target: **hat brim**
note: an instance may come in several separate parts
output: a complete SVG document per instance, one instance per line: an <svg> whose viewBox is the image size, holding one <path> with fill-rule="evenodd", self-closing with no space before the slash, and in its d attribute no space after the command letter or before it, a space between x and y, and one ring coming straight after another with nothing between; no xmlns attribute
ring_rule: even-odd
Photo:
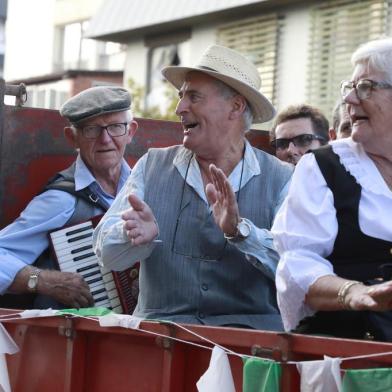
<svg viewBox="0 0 392 392"><path fill-rule="evenodd" d="M236 79L212 70L195 67L167 66L162 69L162 74L173 86L179 90L182 86L186 78L187 73L194 71L201 72L213 77L223 82L235 90L246 98L251 108L253 116L253 123L262 123L271 120L275 114L275 109L267 98L257 90L250 86Z"/></svg>

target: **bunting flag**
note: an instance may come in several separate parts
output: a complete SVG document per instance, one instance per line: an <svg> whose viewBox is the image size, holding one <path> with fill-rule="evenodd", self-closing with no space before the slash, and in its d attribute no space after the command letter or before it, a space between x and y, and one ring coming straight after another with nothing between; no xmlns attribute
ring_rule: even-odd
<svg viewBox="0 0 392 392"><path fill-rule="evenodd" d="M341 358L332 358L325 356L323 360L301 362L297 363L297 368L300 374L301 380L301 392L341 392L342 390L340 371Z"/></svg>
<svg viewBox="0 0 392 392"><path fill-rule="evenodd" d="M87 308L83 308L75 309L76 308L68 309L63 309L56 311L57 316L58 315L72 315L84 317L96 317L105 316L109 314L115 314L110 309L102 307L91 307Z"/></svg>
<svg viewBox="0 0 392 392"><path fill-rule="evenodd" d="M108 327L117 326L126 328L131 329L139 329L140 323L144 319L136 316L111 313L106 315L99 317L99 323L101 327Z"/></svg>
<svg viewBox="0 0 392 392"><path fill-rule="evenodd" d="M353 370L346 370L345 374L343 378L343 392L388 392L392 391L392 368L379 368L377 369Z"/></svg>
<svg viewBox="0 0 392 392"><path fill-rule="evenodd" d="M281 368L280 364L273 361L269 361L258 358L250 357L252 358L243 358L244 365L243 372L243 392L270 392L272 391L277 392L280 390Z"/></svg>
<svg viewBox="0 0 392 392"><path fill-rule="evenodd" d="M345 370L342 384L340 365L342 361L360 359L388 355L392 355L392 351L344 358L330 358L325 356L324 360L296 362L291 361L286 364L295 364L300 374L301 384L301 392L386 392L392 391L392 368L383 368L359 370ZM198 392L214 392L218 391L235 392L235 386L227 354L238 356L243 359L243 392L279 392L282 373L281 363L275 361L254 357L244 356L225 347L214 346L208 368L197 383ZM103 327L120 327L136 329L146 333L164 337L206 349L210 349L210 346L204 346L199 343L189 341L151 331L140 329L140 324L144 319L130 315L117 314L106 308L82 308L84 309L45 310L33 309L1 316L0 321L16 320L22 318L65 316L86 317L97 322ZM10 392L10 386L7 365L5 354L14 354L20 350L0 322L0 392ZM188 329L184 326L166 320L165 323L173 324L208 343L214 345L214 342Z"/></svg>
<svg viewBox="0 0 392 392"><path fill-rule="evenodd" d="M31 309L25 310L20 313L19 314L21 318L28 318L45 317L49 317L56 316L58 311L59 310L54 310L50 308L46 309Z"/></svg>
<svg viewBox="0 0 392 392"><path fill-rule="evenodd" d="M197 383L197 388L199 392L215 392L219 391L230 392L236 392L235 389L233 377L231 371L230 364L227 355L225 351L219 347L215 346L213 349L211 357L209 366L207 370L201 377Z"/></svg>
<svg viewBox="0 0 392 392"><path fill-rule="evenodd" d="M6 361L5 354L13 354L19 351L19 348L11 337L6 330L2 324L0 324L0 391L9 392L11 391L8 370Z"/></svg>

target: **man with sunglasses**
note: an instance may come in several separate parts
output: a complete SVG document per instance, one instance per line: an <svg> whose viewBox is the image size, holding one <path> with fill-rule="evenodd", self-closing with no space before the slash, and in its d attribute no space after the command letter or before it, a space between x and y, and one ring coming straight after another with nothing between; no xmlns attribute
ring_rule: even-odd
<svg viewBox="0 0 392 392"><path fill-rule="evenodd" d="M279 113L270 132L271 146L275 149L276 155L281 160L296 165L300 158L308 151L319 147L328 143L329 137L329 126L328 121L322 113L317 109L309 105L301 104L303 105L290 106Z"/></svg>
<svg viewBox="0 0 392 392"><path fill-rule="evenodd" d="M93 299L87 284L80 274L56 270L48 251L49 242L48 234L56 229L78 223L105 212L111 204L130 174L130 169L123 157L126 148L138 128L130 110L131 96L125 88L111 86L100 86L87 89L70 99L61 107L60 114L69 120L70 124L64 129L65 137L78 152L78 156L72 165L58 174L48 184L43 192L35 197L16 220L0 232L0 293L10 293L2 297L2 306L45 308L50 307L85 307L93 305ZM34 294L34 296L24 295L19 294Z"/></svg>

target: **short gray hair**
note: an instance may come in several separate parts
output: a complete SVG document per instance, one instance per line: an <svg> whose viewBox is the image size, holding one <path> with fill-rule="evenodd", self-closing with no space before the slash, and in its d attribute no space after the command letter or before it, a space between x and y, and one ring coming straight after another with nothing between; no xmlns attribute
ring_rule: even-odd
<svg viewBox="0 0 392 392"><path fill-rule="evenodd" d="M223 82L217 79L213 79L213 81L218 89L220 93L225 99L229 99L237 95L241 95L238 92ZM243 115L244 130L247 131L250 129L253 122L253 114L249 104L247 100L245 98L246 106Z"/></svg>
<svg viewBox="0 0 392 392"><path fill-rule="evenodd" d="M392 83L392 38L383 38L371 41L370 41L359 46L353 54L352 53L351 61L354 66L358 64L363 64L367 65L375 70L380 72L384 74L387 82Z"/></svg>

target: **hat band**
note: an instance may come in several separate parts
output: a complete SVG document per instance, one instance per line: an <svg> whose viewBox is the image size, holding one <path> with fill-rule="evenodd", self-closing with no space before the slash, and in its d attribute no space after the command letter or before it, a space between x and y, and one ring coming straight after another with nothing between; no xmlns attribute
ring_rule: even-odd
<svg viewBox="0 0 392 392"><path fill-rule="evenodd" d="M210 67L205 66L201 65L198 67L201 69L210 70L208 71L218 72L218 71Z"/></svg>

